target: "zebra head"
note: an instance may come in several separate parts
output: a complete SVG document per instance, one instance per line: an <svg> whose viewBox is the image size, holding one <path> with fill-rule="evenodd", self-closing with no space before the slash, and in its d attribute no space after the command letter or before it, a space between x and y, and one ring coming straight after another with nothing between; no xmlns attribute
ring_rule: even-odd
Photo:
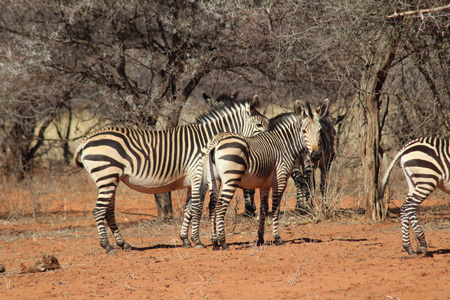
<svg viewBox="0 0 450 300"><path fill-rule="evenodd" d="M259 104L259 99L258 95L255 95L250 102L245 102L245 112L246 116L243 117L248 119L247 122L244 122L244 127L241 133L245 136L253 136L262 132L266 131L269 127L269 123L267 118L263 115L256 109Z"/></svg>
<svg viewBox="0 0 450 300"><path fill-rule="evenodd" d="M312 109L310 104L305 102L304 106L301 100L297 100L295 104L295 112L301 120L301 128L303 141L309 154L313 160L317 160L321 158L320 140L320 136L321 128L320 119L325 116L328 110L328 99L325 99L321 104L315 111Z"/></svg>

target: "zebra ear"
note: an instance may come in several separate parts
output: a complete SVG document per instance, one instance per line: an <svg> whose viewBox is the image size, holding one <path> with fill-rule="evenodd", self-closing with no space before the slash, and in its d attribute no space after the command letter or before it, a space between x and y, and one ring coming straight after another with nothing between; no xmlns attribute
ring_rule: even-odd
<svg viewBox="0 0 450 300"><path fill-rule="evenodd" d="M309 102L305 102L304 108L305 110L304 112L305 116L310 117L308 118L312 118L314 117L314 113L310 103Z"/></svg>
<svg viewBox="0 0 450 300"><path fill-rule="evenodd" d="M259 101L259 96L257 95L255 95L252 99L248 107L247 107L250 114L251 115L253 114L259 104L260 100Z"/></svg>
<svg viewBox="0 0 450 300"><path fill-rule="evenodd" d="M209 106L213 106L214 102L214 98L213 100L210 96L203 92L202 95L204 99Z"/></svg>
<svg viewBox="0 0 450 300"><path fill-rule="evenodd" d="M317 114L322 118L326 116L328 112L329 102L328 98L324 100L323 100L319 107L316 110Z"/></svg>
<svg viewBox="0 0 450 300"><path fill-rule="evenodd" d="M239 94L239 91L235 92L231 97L231 98L233 101L237 101L236 100Z"/></svg>
<svg viewBox="0 0 450 300"><path fill-rule="evenodd" d="M300 100L296 100L294 104L294 111L297 116L302 119L304 117L305 111L303 102Z"/></svg>

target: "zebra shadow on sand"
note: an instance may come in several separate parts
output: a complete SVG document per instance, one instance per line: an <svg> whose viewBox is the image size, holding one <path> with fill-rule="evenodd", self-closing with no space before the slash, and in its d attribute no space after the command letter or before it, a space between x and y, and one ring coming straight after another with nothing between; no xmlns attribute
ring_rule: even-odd
<svg viewBox="0 0 450 300"><path fill-rule="evenodd" d="M328 242L317 238L302 237L286 240L285 241L286 244L302 244L309 243L314 244ZM144 251L158 249L168 249L173 248L171 249L183 247L183 245L156 244L158 245L139 247L132 247L132 251ZM228 244L236 247L233 249L240 250L256 247L256 241L252 242L246 241L240 242L232 242ZM337 241L358 242L367 241L367 239L361 238L363 239L348 238L350 239L341 238L339 239L332 239L332 241ZM273 241L266 241L264 245L267 246L274 246ZM212 248L213 244L209 243L204 245L208 248Z"/></svg>

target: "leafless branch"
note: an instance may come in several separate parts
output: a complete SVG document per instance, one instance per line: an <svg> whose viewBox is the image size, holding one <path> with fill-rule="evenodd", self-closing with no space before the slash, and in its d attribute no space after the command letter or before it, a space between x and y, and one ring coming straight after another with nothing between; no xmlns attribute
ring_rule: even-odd
<svg viewBox="0 0 450 300"><path fill-rule="evenodd" d="M418 14L422 16L424 14L428 13L441 11L446 9L450 9L450 4L444 6L433 8L428 9L416 10L408 11L400 13L395 12L395 13L386 17L389 19L399 17L414 15Z"/></svg>

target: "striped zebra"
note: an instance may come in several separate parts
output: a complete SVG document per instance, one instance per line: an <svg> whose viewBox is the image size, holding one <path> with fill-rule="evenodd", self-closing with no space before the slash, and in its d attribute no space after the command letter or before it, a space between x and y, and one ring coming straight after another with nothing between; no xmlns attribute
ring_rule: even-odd
<svg viewBox="0 0 450 300"><path fill-rule="evenodd" d="M382 180L378 195L378 202L382 201L385 189L391 172L395 163L399 160L408 184L409 190L407 197L401 208L400 212L402 231L402 240L403 248L411 255L417 255L411 246L409 230L410 223L419 243L419 249L423 254L427 254L427 245L423 230L419 224L416 213L417 208L437 187L450 194L450 141L431 137L426 137L414 140L405 145L394 158L387 170Z"/></svg>
<svg viewBox="0 0 450 300"><path fill-rule="evenodd" d="M336 132L330 119L327 114L319 120L322 127L320 145L322 156L317 160L312 160L308 153L303 153L296 162L291 176L296 187L296 201L295 210L302 213L309 212L312 206L312 202L311 191L315 191L315 183L314 172L318 167L320 171L320 189L325 206L327 205L326 196L326 191L327 175L335 156L334 145ZM223 94L216 98L212 98L203 92L203 97L206 103L211 107L228 106L239 97L237 92L231 96ZM245 207L244 216L248 216L252 217L256 216L256 206L254 198L255 190L244 189L243 192ZM273 119L269 119L269 130L271 125Z"/></svg>
<svg viewBox="0 0 450 300"><path fill-rule="evenodd" d="M191 196L191 189L199 185L201 180L195 180L194 175L202 160L202 151L216 134L222 132L236 132L248 136L252 136L267 129L267 119L255 109L260 99L256 95L252 100L248 100L226 107L214 109L209 113L197 118L197 123L180 126L168 130L158 131L149 131L127 128L112 127L101 130L90 135L79 145L74 156L74 162L76 166L85 168L98 188L98 198L93 212L100 238L100 244L108 253L114 250L107 237L104 223L105 219L113 234L117 245L123 249L128 250L132 248L123 238L116 223L114 214L115 200L115 193L120 180L134 190L147 193L162 193L179 189L188 188L188 204ZM189 211L189 204L185 209Z"/></svg>
<svg viewBox="0 0 450 300"><path fill-rule="evenodd" d="M233 197L237 188L253 189L259 188L261 197L260 220L258 235L258 245L264 244L264 227L265 219L268 214L268 200L270 189L272 193L273 237L276 245L284 244L278 230L278 223L281 199L294 166L295 161L304 151L308 151L313 158L317 159L321 155L319 145L321 125L320 118L327 113L328 105L328 100L325 100L314 112L308 103L303 107L298 100L295 104L295 113L281 114L274 120L272 129L250 138L244 137L238 134L228 133L219 134L210 142L206 151L200 189L200 199L193 199L192 210L194 215L192 225L192 241L198 241L198 225L202 210L204 193L207 183L210 187L210 202L213 250L228 249L225 238L225 230L224 226L225 214L229 203ZM219 180L222 184L219 201L214 201L217 197Z"/></svg>
<svg viewBox="0 0 450 300"><path fill-rule="evenodd" d="M302 154L297 161L292 174L292 178L295 184L297 193L295 210L301 212L309 212L312 206L312 199L311 194L315 189L315 183L314 172L318 167L320 171L320 190L323 200L323 204L327 207L326 192L327 176L331 166L331 164L335 157L334 145L336 132L331 121L328 116L324 116L320 121L322 129L320 135L320 147L322 155L316 160L306 153Z"/></svg>

